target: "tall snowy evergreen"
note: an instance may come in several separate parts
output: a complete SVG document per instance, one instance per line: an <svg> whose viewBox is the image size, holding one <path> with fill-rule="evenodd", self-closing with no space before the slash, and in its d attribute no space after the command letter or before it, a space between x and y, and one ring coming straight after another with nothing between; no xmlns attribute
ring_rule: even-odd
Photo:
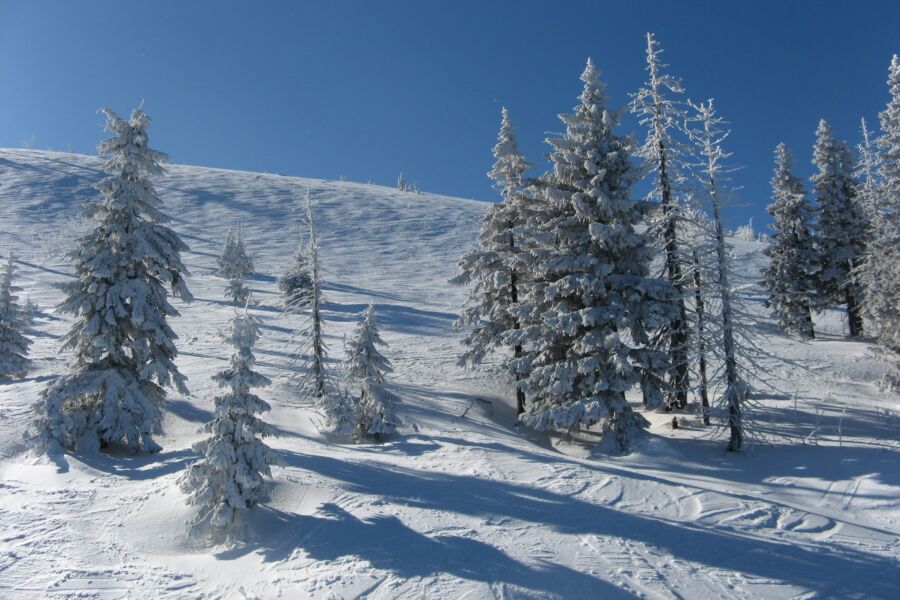
<svg viewBox="0 0 900 600"><path fill-rule="evenodd" d="M324 302L323 283L319 261L319 254L310 196L307 193L307 220L309 228L308 255L311 283L310 297L305 316L305 324L293 334L301 340L301 348L295 353L297 366L302 370L298 376L300 397L309 401L324 413L328 429L340 433L349 433L354 421L354 413L352 403L337 386L328 366L328 348L324 340L322 308Z"/></svg>
<svg viewBox="0 0 900 600"><path fill-rule="evenodd" d="M13 262L13 255L10 251L0 277L0 379L11 377L23 377L33 366L27 355L32 341L24 334L29 326L30 317L25 308L20 305L17 293L23 289L14 284L14 276L16 269Z"/></svg>
<svg viewBox="0 0 900 600"><path fill-rule="evenodd" d="M870 272L866 292L866 314L875 323L878 346L893 364L892 372L887 373L882 383L887 389L900 390L900 58L894 54L889 71L888 85L891 97L885 110L879 114L882 133L878 140L878 144L881 169L881 183L873 217L871 239L867 249Z"/></svg>
<svg viewBox="0 0 900 600"><path fill-rule="evenodd" d="M528 298L515 307L516 315L527 316L521 329L507 336L512 345L523 344L524 355L511 363L515 372L523 376L522 385L532 396L520 421L537 429L567 430L603 422L603 449L627 453L638 430L646 426L647 420L633 411L624 393L642 383L646 392L662 395L650 382L669 368L664 353L649 349L648 333L665 326L678 314L676 290L668 282L647 277L652 254L647 238L634 230L650 208L649 202L631 200L630 189L640 175L631 161L632 141L613 132L619 116L606 108L606 98L595 65L589 60L581 78L585 86L573 114L560 115L567 128L563 137L550 139L553 170L536 190L544 207L541 221L531 222L523 264L530 265Z"/></svg>
<svg viewBox="0 0 900 600"><path fill-rule="evenodd" d="M71 448L123 442L132 450L160 450L151 435L159 430L168 386L187 394L186 380L174 364L177 337L166 320L179 314L169 303L165 285L186 302L192 299L183 279L187 273L179 254L188 248L166 224L169 218L159 210L162 203L149 177L161 175L164 154L149 148L146 130L150 119L139 109L135 109L127 122L108 109L103 109L112 137L99 144L99 153L106 158L103 168L110 175L97 185L102 197L87 208L87 215L95 223L90 232L80 239L71 254L77 280L61 285L67 296L57 309L77 319L63 341L63 348L75 352L69 373L61 376L46 388L37 407L37 428L49 444Z"/></svg>
<svg viewBox="0 0 900 600"><path fill-rule="evenodd" d="M397 421L392 408L397 398L385 388L385 374L393 372L391 364L378 350L378 346L386 346L378 331L374 307L370 304L346 346L345 378L352 391L358 390L359 395L356 405L356 419L354 435L358 439L370 438L380 442L395 432Z"/></svg>
<svg viewBox="0 0 900 600"><path fill-rule="evenodd" d="M787 147L782 143L777 146L775 153L775 170L772 180L772 203L767 210L774 219L771 241L764 253L771 259L763 272L765 286L770 294L765 304L774 311L782 328L805 339L815 338L811 310L815 300L816 286L815 275L818 269L819 260L812 231L813 211L804 191L802 181L792 174L793 160Z"/></svg>
<svg viewBox="0 0 900 600"><path fill-rule="evenodd" d="M504 333L519 328L519 320L510 313L510 307L518 301L522 291L522 278L515 260L522 247L516 240L515 229L523 224L526 199L523 189L522 177L529 165L520 152L508 111L504 106L502 110L501 128L493 152L496 161L488 175L495 183L494 187L500 192L502 200L488 209L482 222L477 245L459 260L460 274L451 283L471 286L471 291L456 326L470 330L463 342L467 349L460 358L460 364L479 364L488 353L504 346ZM517 385L517 413L522 414L525 404L525 392ZM518 358L522 355L522 345L516 345L512 350L513 357Z"/></svg>
<svg viewBox="0 0 900 600"><path fill-rule="evenodd" d="M242 305L246 303L251 292L244 283L246 279L254 270L253 262L247 253L243 240L241 226L234 226L227 236L222 255L218 258L219 274L230 281L224 295L238 304Z"/></svg>
<svg viewBox="0 0 900 600"><path fill-rule="evenodd" d="M720 128L725 121L716 115L713 100L695 107L698 114L695 119L700 122L701 130L691 133L703 162L700 166L702 187L708 198L713 211L714 234L717 268L717 285L721 303L721 326L723 365L725 389L722 401L726 408L729 433L728 451L737 452L742 450L745 442L746 424L744 408L749 388L741 375L738 363L738 351L735 332L736 325L734 301L729 281L730 276L729 254L722 221L721 210L723 198L722 181L724 162L730 155L723 149L722 144L729 134Z"/></svg>
<svg viewBox="0 0 900 600"><path fill-rule="evenodd" d="M271 382L268 378L254 370L255 359L253 348L259 336L259 321L245 312L232 318L230 335L226 338L235 349L228 368L216 374L213 379L219 386L227 389L226 393L215 398L215 411L213 420L205 425L203 430L212 435L192 447L202 456L190 465L179 481L179 485L188 496L187 503L199 508L195 523L207 525L212 538L222 541L240 540L246 512L265 498L266 487L264 477L271 477L270 465L277 464L277 456L260 438L275 434L274 428L262 421L257 415L270 410L270 405L251 392L251 388L268 386Z"/></svg>
<svg viewBox="0 0 900 600"><path fill-rule="evenodd" d="M852 154L845 144L835 139L826 121L822 118L817 129L813 160L818 172L812 177L818 208L818 231L821 268L817 278L818 299L819 309L846 303L850 336L858 336L863 334L862 311L862 291L858 283L851 275L858 266L864 249L867 226L865 216L857 201L857 184L854 177L854 162Z"/></svg>
<svg viewBox="0 0 900 600"><path fill-rule="evenodd" d="M657 342L669 352L670 360L669 383L666 404L667 409L684 408L687 404L690 383L688 353L690 341L689 325L684 296L684 287L688 282L685 277L682 257L679 248L679 229L682 218L682 207L676 195L676 186L683 178L680 170L683 152L674 135L681 128L686 116L681 104L668 96L684 94L680 80L661 72L666 65L659 60L662 53L652 33L647 33L646 61L649 80L633 97L631 108L647 131L647 138L639 151L653 179L650 198L659 204L661 217L652 224L651 235L660 241L665 255L665 277L678 291L678 316L660 334L662 339Z"/></svg>

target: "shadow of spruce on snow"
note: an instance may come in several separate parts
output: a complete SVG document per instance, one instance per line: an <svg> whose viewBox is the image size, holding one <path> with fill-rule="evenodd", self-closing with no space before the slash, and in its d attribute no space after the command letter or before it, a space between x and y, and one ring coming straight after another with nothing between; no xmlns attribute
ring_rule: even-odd
<svg viewBox="0 0 900 600"><path fill-rule="evenodd" d="M518 562L490 544L466 537L443 535L427 536L407 526L395 516L385 515L362 520L335 504L329 503L320 506L317 515L296 515L264 507L252 515L251 525L259 542L217 554L218 559L232 559L259 549L268 563L287 560L296 548L300 548L311 558L321 561L332 561L345 556L357 556L369 562L374 568L389 570L404 578L426 577L441 574L448 574L469 580L492 583L501 582L529 589L549 592L555 597L602 598L630 598L634 596L604 581L564 566L542 561L532 566ZM291 531L289 536L278 535Z"/></svg>
<svg viewBox="0 0 900 600"><path fill-rule="evenodd" d="M590 534L633 540L660 549L682 560L788 583L829 595L853 595L863 591L868 598L900 598L900 581L895 560L845 547L817 545L809 546L756 538L738 532L629 513L537 488L481 478L415 470L374 463L353 463L323 456L312 456L283 451L281 456L287 466L307 470L341 482L352 493L380 496L403 506L481 517L498 517L548 525L559 531L575 535ZM422 543L422 552L452 569L462 542L438 542L430 547L419 533L385 519L364 523L348 514L328 509L325 517L284 515L293 529L286 527L282 531L301 531L304 535L288 539L260 536L263 552L274 560L288 556L294 547L303 548L314 557L329 558L352 554L374 563L394 561L391 567L401 574L418 575L419 561L415 552L406 559L398 549ZM482 551L484 560L465 561L465 567L475 571L467 576L487 581L502 577L503 560L494 554L499 551L480 542L467 541L471 546L464 554ZM359 545L360 540L374 539L380 526L391 529L390 549ZM543 577L520 565L522 577ZM563 579L556 579L556 573L548 584L558 587ZM534 585L540 581L530 580L526 585Z"/></svg>

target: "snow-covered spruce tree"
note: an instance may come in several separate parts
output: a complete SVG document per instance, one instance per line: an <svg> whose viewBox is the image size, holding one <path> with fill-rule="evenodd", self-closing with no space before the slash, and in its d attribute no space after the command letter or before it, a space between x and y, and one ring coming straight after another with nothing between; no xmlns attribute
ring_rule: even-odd
<svg viewBox="0 0 900 600"><path fill-rule="evenodd" d="M236 226L228 233L222 255L218 258L219 272L222 277L230 279L224 295L240 305L244 305L249 298L250 290L245 286L244 281L254 270L253 262L246 251L240 226Z"/></svg>
<svg viewBox="0 0 900 600"><path fill-rule="evenodd" d="M585 86L573 114L560 115L567 129L562 137L550 139L553 169L537 188L545 220L532 223L526 248L530 282L528 298L515 307L516 314L527 316L521 328L508 334L509 344L523 344L523 357L512 361L514 372L523 376L522 385L532 397L520 421L539 430L565 430L603 422L602 450L628 453L637 432L648 425L646 419L633 411L624 394L634 386L642 383L646 394L649 374L664 375L668 367L664 354L649 348L648 332L657 330L677 316L677 292L669 282L648 277L652 251L646 237L634 231L649 209L649 202L631 200L630 193L639 173L631 161L632 139L613 133L619 115L607 109L603 86L593 62L589 60L581 78Z"/></svg>
<svg viewBox="0 0 900 600"><path fill-rule="evenodd" d="M850 336L858 336L863 334L861 288L851 275L858 266L864 249L867 224L863 212L856 199L857 184L853 175L854 163L852 154L845 144L835 139L826 121L822 118L817 129L813 160L818 172L812 177L818 208L818 227L819 251L821 268L817 276L818 308L823 309L833 305L846 304Z"/></svg>
<svg viewBox="0 0 900 600"><path fill-rule="evenodd" d="M32 301L30 297L26 295L25 303L23 308L24 318L26 326L26 329L32 327L35 323L37 317L40 313L39 305Z"/></svg>
<svg viewBox="0 0 900 600"><path fill-rule="evenodd" d="M215 398L214 419L203 427L210 437L194 445L194 450L202 456L190 465L179 481L181 489L188 494L187 503L199 508L195 523L208 526L210 536L218 541L232 542L242 538L244 516L247 511L265 498L266 485L263 477L271 477L270 465L277 464L277 456L260 438L275 434L275 430L256 415L271 409L266 402L251 392L251 388L268 386L271 382L268 378L253 369L255 361L253 348L259 336L259 321L245 312L233 317L227 341L235 348L228 368L216 374L213 379L219 386L227 389L226 393Z"/></svg>
<svg viewBox="0 0 900 600"><path fill-rule="evenodd" d="M660 206L659 218L651 222L650 235L658 241L664 252L665 278L674 285L679 294L678 303L678 316L660 333L656 344L668 351L670 362L669 382L666 403L666 409L683 409L687 405L690 383L688 354L690 341L689 326L684 296L684 287L690 284L684 273L683 258L679 249L679 228L682 217L682 206L677 197L676 187L684 179L681 172L683 149L674 134L682 130L686 116L682 104L668 96L683 94L684 90L679 80L660 71L666 66L659 60L662 53L652 33L647 33L647 46L646 53L648 81L632 98L631 110L647 130L647 137L639 152L653 181L649 197Z"/></svg>
<svg viewBox="0 0 900 600"><path fill-rule="evenodd" d="M305 399L322 411L326 420L326 426L329 430L342 434L351 434L355 417L353 403L339 388L331 374L328 365L328 348L324 340L322 308L324 302L323 287L323 280L319 263L319 253L312 208L311 198L307 193L307 220L309 228L308 257L312 284L304 325L293 334L302 340L302 346L295 355L298 366L302 370L298 376L300 397Z"/></svg>
<svg viewBox="0 0 900 600"><path fill-rule="evenodd" d="M345 378L352 390L358 390L359 396L356 403L356 421L354 435L357 439L373 439L380 443L395 432L397 423L393 408L397 398L386 389L384 375L393 371L391 364L380 352L376 346L386 346L378 331L374 307L370 304L353 334L346 344Z"/></svg>
<svg viewBox="0 0 900 600"><path fill-rule="evenodd" d="M290 312L300 311L310 303L313 285L309 257L309 251L301 235L299 239L297 248L294 254L289 269L277 280L277 285L282 294L282 299L285 309Z"/></svg>
<svg viewBox="0 0 900 600"><path fill-rule="evenodd" d="M494 186L501 195L501 202L493 205L485 212L476 246L459 260L460 274L450 281L454 284L471 286L471 291L455 327L469 329L463 341L466 350L458 360L461 365L480 364L487 354L504 346L504 333L519 328L519 320L510 313L510 307L518 301L522 291L522 277L516 264L521 245L516 242L515 229L523 224L526 199L522 178L529 165L520 152L508 111L504 106L501 113L501 127L493 153L496 160L488 176L495 182ZM525 405L525 392L516 382L517 414L523 414ZM522 357L522 346L518 343L512 350L513 358Z"/></svg>
<svg viewBox="0 0 900 600"><path fill-rule="evenodd" d="M409 185L402 171L398 177L397 188L400 191L409 191Z"/></svg>
<svg viewBox="0 0 900 600"><path fill-rule="evenodd" d="M179 254L187 248L175 232L164 224L169 220L160 210L161 201L148 177L162 174L163 153L149 149L146 131L150 119L139 109L135 109L127 122L108 109L103 109L112 137L100 143L98 152L105 157L104 170L111 175L97 184L102 198L88 207L87 214L95 222L92 230L80 239L70 255L74 262L76 279L61 286L67 297L58 307L59 311L77 319L63 341L63 349L75 351L70 370L46 387L36 408L38 430L49 444L72 449L81 445L94 446L123 442L132 450L160 450L150 435L159 430L165 401L165 387L173 387L186 394L185 379L174 363L177 337L166 320L179 314L168 302L165 285L186 302L192 299L183 279L187 273Z"/></svg>
<svg viewBox="0 0 900 600"><path fill-rule="evenodd" d="M896 391L900 389L900 58L894 54L889 71L888 84L891 97L885 110L879 114L882 133L878 140L881 178L872 226L871 240L867 248L870 272L866 290L865 314L876 324L878 347L892 363L892 371L886 374L882 382L883 387Z"/></svg>
<svg viewBox="0 0 900 600"><path fill-rule="evenodd" d="M254 265L251 257L247 254L242 235L242 228L239 223L233 227L227 235L222 254L217 260L219 268L219 275L224 278L229 279L239 278L243 280L254 271Z"/></svg>
<svg viewBox="0 0 900 600"><path fill-rule="evenodd" d="M713 211L714 237L716 252L718 287L721 303L721 324L723 364L725 383L723 401L726 407L729 436L728 451L739 452L744 448L745 434L744 404L748 393L748 386L741 376L737 360L738 352L735 336L735 318L732 294L729 282L729 271L728 251L721 214L722 195L720 186L725 160L731 155L723 149L722 144L729 134L720 128L725 121L716 115L713 100L696 106L697 116L702 128L691 133L703 162L700 166L702 171L702 186L708 197Z"/></svg>
<svg viewBox="0 0 900 600"><path fill-rule="evenodd" d="M251 294L250 289L246 287L242 279L234 278L229 281L224 293L225 297L231 299L236 304L242 306L246 305L250 298Z"/></svg>
<svg viewBox="0 0 900 600"><path fill-rule="evenodd" d="M29 326L29 316L25 309L20 306L17 294L22 288L14 284L14 274L16 269L13 262L13 255L10 251L0 277L0 379L11 377L23 377L30 369L32 364L28 357L31 340L24 334Z"/></svg>
<svg viewBox="0 0 900 600"><path fill-rule="evenodd" d="M765 288L770 292L765 305L772 309L783 329L804 339L815 338L811 310L816 291L815 275L819 261L812 229L813 211L804 191L802 181L792 174L793 160L787 147L782 142L775 150L775 168L772 180L772 204L767 208L774 221L771 227L774 231L765 253L769 258L769 264L763 271Z"/></svg>

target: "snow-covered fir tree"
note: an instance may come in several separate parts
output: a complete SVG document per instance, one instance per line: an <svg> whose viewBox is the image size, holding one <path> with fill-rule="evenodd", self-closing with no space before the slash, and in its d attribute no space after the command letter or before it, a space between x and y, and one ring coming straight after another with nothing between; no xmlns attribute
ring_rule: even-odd
<svg viewBox="0 0 900 600"><path fill-rule="evenodd" d="M302 235L300 235L297 247L288 270L277 280L277 285L282 294L282 301L285 309L290 312L299 311L307 307L311 300L313 285L309 256L309 248L305 245Z"/></svg>
<svg viewBox="0 0 900 600"><path fill-rule="evenodd" d="M730 276L729 254L721 216L722 196L721 182L725 161L731 155L723 149L722 143L729 133L721 128L724 121L716 115L713 100L695 107L701 128L691 134L697 145L702 162L700 166L702 187L712 207L717 274L717 284L721 308L721 326L723 365L723 374L725 381L723 400L727 413L727 424L729 431L728 451L739 452L744 448L746 427L744 408L749 388L741 374L738 362L738 351L735 330L736 322L733 297L729 281Z"/></svg>
<svg viewBox="0 0 900 600"><path fill-rule="evenodd" d="M345 377L352 392L359 393L356 403L356 419L354 435L357 439L373 439L380 443L395 432L397 423L393 408L396 398L385 386L385 374L393 372L391 364L379 351L378 346L386 346L378 331L374 306L370 304L346 345Z"/></svg>
<svg viewBox="0 0 900 600"><path fill-rule="evenodd" d="M24 317L27 328L32 327L40 313L40 308L36 303L32 301L30 297L26 296L24 307L23 309L24 313Z"/></svg>
<svg viewBox="0 0 900 600"><path fill-rule="evenodd" d="M225 297L230 299L236 304L243 306L250 300L251 292L242 279L234 278L229 281L224 293Z"/></svg>
<svg viewBox="0 0 900 600"><path fill-rule="evenodd" d="M179 481L181 489L188 494L187 503L198 508L195 522L206 526L211 537L217 540L229 542L241 539L246 512L265 499L266 486L265 477L271 477L270 465L277 464L277 456L260 438L275 434L274 428L261 420L257 415L270 410L270 406L250 390L271 384L268 378L254 370L255 359L253 348L259 337L259 321L245 312L233 318L227 340L235 349L228 368L216 374L212 379L227 392L215 398L214 419L202 428L210 437L194 445L193 449L202 456L190 465Z"/></svg>
<svg viewBox="0 0 900 600"><path fill-rule="evenodd" d="M228 233L222 254L218 259L219 272L222 277L230 279L224 295L240 305L244 305L249 298L250 291L244 283L246 279L254 270L253 261L247 253L243 240L241 226L236 226Z"/></svg>
<svg viewBox="0 0 900 600"><path fill-rule="evenodd" d="M405 177L402 171L398 177L397 188L400 191L409 191L409 185Z"/></svg>
<svg viewBox="0 0 900 600"><path fill-rule="evenodd" d="M690 385L688 353L690 341L690 333L683 288L690 283L684 272L684 259L679 248L679 229L682 218L682 205L677 196L677 186L684 179L681 172L683 151L682 145L676 138L676 133L682 130L686 115L681 103L671 97L683 94L684 90L680 80L662 72L666 65L661 62L662 51L652 33L647 33L646 61L649 78L645 85L633 96L631 108L647 131L647 137L639 151L653 180L650 197L660 208L659 218L653 220L650 230L652 236L657 239L664 252L665 278L674 285L679 294L678 303L678 316L663 330L659 332L656 344L668 351L670 359L669 383L666 404L667 409L683 409L687 404Z"/></svg>
<svg viewBox="0 0 900 600"><path fill-rule="evenodd" d="M520 152L508 111L504 106L501 112L501 127L493 153L496 160L488 175L501 196L501 202L492 205L486 212L481 225L477 245L459 260L460 274L450 281L455 285L470 285L470 294L455 326L469 330L463 341L466 350L459 359L461 365L481 363L487 354L505 346L504 333L519 328L519 320L510 313L510 307L518 301L523 292L522 277L516 260L522 246L516 242L515 229L523 225L527 200L523 190L523 175L529 165ZM517 413L522 414L525 404L525 391L517 384ZM518 343L512 350L512 357L521 358L523 348Z"/></svg>
<svg viewBox="0 0 900 600"><path fill-rule="evenodd" d="M835 139L826 121L822 118L817 129L813 158L817 171L812 178L818 207L818 229L820 268L817 277L818 309L846 303L850 336L858 336L863 334L862 311L862 291L858 283L851 275L858 266L865 246L867 223L863 212L856 199L857 182L854 177L854 162L852 154L845 144Z"/></svg>
<svg viewBox="0 0 900 600"><path fill-rule="evenodd" d="M815 338L811 309L815 300L816 288L816 273L818 269L819 259L812 229L813 211L804 191L802 181L792 174L793 160L787 147L782 142L775 150L775 170L771 180L772 190L772 203L767 210L774 220L770 244L764 251L770 262L763 272L765 286L769 294L765 305L772 309L783 329L804 339Z"/></svg>
<svg viewBox="0 0 900 600"><path fill-rule="evenodd" d="M877 345L892 364L892 370L884 376L882 384L886 389L900 390L900 58L894 54L890 67L888 81L890 99L886 108L879 114L882 133L878 140L879 157L881 177L877 199L873 204L874 208L870 242L867 247L869 271L865 299L865 313L875 325Z"/></svg>
<svg viewBox="0 0 900 600"><path fill-rule="evenodd" d="M323 287L324 283L319 262L319 252L313 216L311 197L307 193L307 220L309 229L308 256L311 280L310 298L305 314L305 323L294 333L294 337L301 339L301 346L295 354L295 361L300 370L297 379L299 383L299 395L322 411L326 420L326 427L331 431L342 434L351 433L355 419L353 402L337 385L328 365L328 348L324 338L322 308L324 301Z"/></svg>
<svg viewBox="0 0 900 600"><path fill-rule="evenodd" d="M219 268L219 275L224 278L231 279L238 278L242 280L254 272L254 265L252 259L247 253L243 238L243 234L241 225L237 224L228 232L221 256L217 260Z"/></svg>
<svg viewBox="0 0 900 600"><path fill-rule="evenodd" d="M22 291L21 287L15 285L14 276L16 269L13 260L13 253L9 252L3 269L0 273L0 379L12 377L23 377L30 369L32 364L27 355L32 341L24 334L30 325L30 318L26 309L19 304L18 292Z"/></svg>
<svg viewBox="0 0 900 600"><path fill-rule="evenodd" d="M161 175L165 154L149 148L146 130L150 119L139 109L135 109L127 122L108 109L103 109L112 137L99 144L99 152L106 160L102 168L110 175L97 185L102 199L89 205L86 215L93 220L93 228L79 240L70 255L74 263L76 280L61 285L67 296L57 310L75 316L75 322L63 340L63 349L75 352L70 371L49 384L36 407L38 430L52 448L57 444L67 448L123 443L133 450L160 450L151 435L159 430L168 386L187 394L186 380L174 364L177 337L166 320L179 314L167 298L166 286L186 302L192 299L183 279L187 273L179 254L187 248L175 232L164 224L170 219L159 209L162 203L149 177Z"/></svg>
<svg viewBox="0 0 900 600"><path fill-rule="evenodd" d="M531 396L520 421L539 430L565 430L603 422L602 449L615 452L629 452L637 432L648 425L646 419L633 411L624 394L634 386L643 384L645 393L662 393L650 383L669 369L664 353L649 348L649 333L663 327L677 315L677 292L669 282L648 277L652 251L647 238L634 228L646 216L650 203L632 200L629 193L639 174L631 161L632 139L614 134L619 115L607 109L603 86L593 62L589 60L581 78L585 86L573 114L560 115L567 129L562 137L550 139L553 169L536 188L537 202L543 204L541 219L528 221L523 264L529 265L529 295L513 309L523 320L523 326L507 335L511 345L523 344L523 357L511 362L514 372L523 376L522 385Z"/></svg>

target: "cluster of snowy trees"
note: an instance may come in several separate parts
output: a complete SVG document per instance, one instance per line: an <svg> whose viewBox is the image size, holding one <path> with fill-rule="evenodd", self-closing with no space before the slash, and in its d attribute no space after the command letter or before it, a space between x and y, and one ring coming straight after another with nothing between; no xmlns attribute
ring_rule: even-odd
<svg viewBox="0 0 900 600"><path fill-rule="evenodd" d="M397 186L398 191L421 193L417 183L410 183L406 178L403 172L398 175Z"/></svg>
<svg viewBox="0 0 900 600"><path fill-rule="evenodd" d="M68 371L47 385L35 407L35 427L39 443L50 453L120 444L134 451L160 451L152 436L160 432L168 387L187 395L187 381L175 365L177 337L167 320L179 314L169 302L168 292L188 303L192 298L185 284L187 273L180 256L188 248L171 228L150 178L162 174L165 155L148 147L148 116L137 108L126 121L104 108L111 137L98 145L107 175L97 186L101 197L86 210L94 225L71 250L76 279L61 286L67 296L57 309L75 318L62 346L74 354ZM235 349L228 367L212 378L227 392L215 398L215 417L203 427L210 436L195 446L199 456L179 480L191 505L198 507L197 520L214 539L228 541L240 538L245 512L264 499L271 465L278 463L276 454L261 440L275 431L257 416L270 408L252 389L269 385L270 380L256 370L253 349L259 337L260 323L248 310L250 292L244 283L255 267L246 250L240 226L235 226L228 235L218 266L220 275L230 280L224 294L245 308L232 319L226 340ZM343 377L334 377L329 371L323 333L321 272L311 202L307 194L308 235L305 246L302 240L288 270L279 280L286 313L304 313L307 325L297 332L307 348L297 355L306 363L297 391L324 412L330 429L358 440L384 441L396 428L393 405L398 399L386 389L385 376L392 366L376 347L384 344L378 332L374 308L369 306L349 343ZM13 281L14 268L11 254L0 278L0 376L21 376L29 369L27 328L30 324L29 311L19 306Z"/></svg>
<svg viewBox="0 0 900 600"><path fill-rule="evenodd" d="M699 398L704 423L710 423L709 389L721 389L722 422L729 430L729 451L741 451L745 441L744 407L748 391L741 365L741 341L729 275L729 250L722 223L721 206L732 192L727 183L726 131L711 102L696 104L684 99L682 82L666 73L654 35L648 34L646 55L648 80L633 96L629 108L647 132L643 144L616 132L620 111L609 108L598 71L590 59L582 75L583 91L573 112L560 115L566 132L550 140L550 168L538 178L525 178L529 165L519 150L507 109L503 109L499 139L493 151L496 161L490 174L502 199L485 214L476 246L459 260L460 274L451 282L470 286L470 294L456 325L467 331L461 364L476 365L493 353L515 381L519 422L539 430L567 431L601 424L601 448L618 453L628 452L648 420L634 411L625 394L639 388L646 409L685 410L692 394ZM634 199L633 186L646 177L652 185L648 198Z"/></svg>
<svg viewBox="0 0 900 600"><path fill-rule="evenodd" d="M873 332L880 350L894 366L882 382L886 388L896 389L900 380L900 267L897 250L900 245L900 159L900 60L895 54L891 63L888 80L890 99L886 108L880 115L881 135L874 141L863 119L861 126L862 140L857 158L846 143L836 139L824 118L818 125L813 153L816 171L812 178L815 206L808 198L801 180L792 174L793 162L789 151L782 143L776 148L770 212L774 219L771 245L765 250L771 261L764 272L764 281L769 293L767 305L772 308L784 330L805 339L815 338L811 312L845 304L850 336L862 336L865 327Z"/></svg>
<svg viewBox="0 0 900 600"><path fill-rule="evenodd" d="M520 422L537 430L566 431L601 424L601 446L611 452L627 453L648 422L629 403L627 393L639 390L645 409L685 410L694 396L705 424L711 423L710 392L719 389L720 423L729 430L729 451L741 451L747 435L747 385L739 317L730 281L729 251L721 211L729 197L727 131L712 102L685 101L682 83L666 73L657 41L647 34L647 83L633 95L630 109L647 132L643 144L617 132L620 112L608 107L603 83L591 59L580 77L584 87L573 112L560 115L565 132L548 140L550 168L537 178L524 176L531 166L520 152L509 113L504 107L490 175L502 199L486 212L476 246L462 257L454 283L471 287L457 326L466 330L461 364L478 365L494 354L514 381ZM75 319L62 344L73 355L68 371L45 387L36 406L35 430L49 452L121 444L134 451L156 451L168 388L187 394L186 379L175 366L177 337L167 319L179 316L168 295L190 302L181 255L188 248L169 225L151 178L162 174L166 156L148 146L148 116L137 108L127 121L104 108L111 137L98 145L107 175L97 186L101 196L87 207L93 226L70 251L76 278L64 284L59 311ZM900 201L900 59L893 57L889 78L891 100L881 116L881 134L873 140L864 123L859 162L822 120L814 149L813 208L784 145L777 147L771 213L775 220L765 278L771 306L786 331L813 338L812 312L846 303L851 335L862 334L864 321L896 368L884 382L895 389L900 379L898 208ZM235 349L228 367L213 378L226 392L215 398L215 417L203 428L210 436L194 447L200 456L181 477L181 485L211 536L226 540L239 538L246 511L261 501L277 455L262 440L275 431L258 416L270 406L251 390L271 384L254 366L261 323L247 311L251 294L245 282L255 269L238 225L230 231L217 266L229 283L224 294L245 309L234 316L226 340ZM374 306L370 305L348 340L343 371L331 372L325 336L323 279L311 197L307 192L305 227L288 270L277 280L286 313L304 318L296 333L297 393L322 412L328 430L358 440L382 441L396 432L395 396L385 383L393 367L383 353ZM12 255L0 274L0 377L22 377L29 369L27 332L33 311L19 302ZM646 177L651 183L648 198L633 198L634 185Z"/></svg>

